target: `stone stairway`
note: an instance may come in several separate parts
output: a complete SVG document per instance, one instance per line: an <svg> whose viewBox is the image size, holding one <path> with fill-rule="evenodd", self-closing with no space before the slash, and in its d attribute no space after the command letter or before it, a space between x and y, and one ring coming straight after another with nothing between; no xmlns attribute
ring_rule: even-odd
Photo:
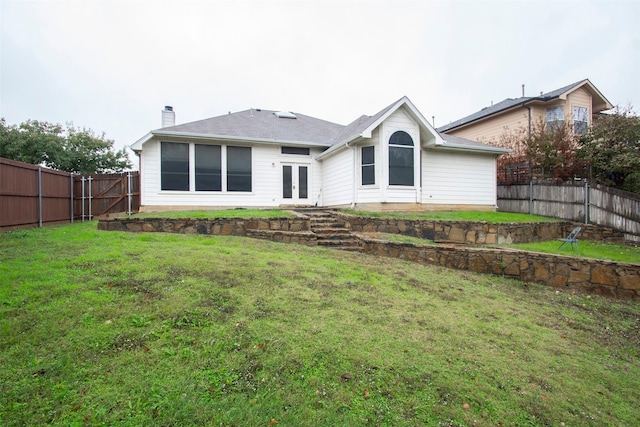
<svg viewBox="0 0 640 427"><path fill-rule="evenodd" d="M343 222L336 218L331 211L320 209L298 209L297 212L306 216L310 219L310 228L317 238L317 245L330 248L350 251L363 252L359 239L352 234L349 229L345 227Z"/></svg>

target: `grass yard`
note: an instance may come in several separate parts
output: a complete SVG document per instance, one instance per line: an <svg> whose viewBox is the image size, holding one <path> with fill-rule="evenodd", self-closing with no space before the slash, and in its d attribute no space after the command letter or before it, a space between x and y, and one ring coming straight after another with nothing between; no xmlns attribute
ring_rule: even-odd
<svg viewBox="0 0 640 427"><path fill-rule="evenodd" d="M572 249L570 244L565 245L562 249L559 248L562 242L556 241L546 241L542 242L502 245L502 246L525 250L571 256L591 258L622 262L640 264L640 247L632 245L618 244L609 243L594 241L579 240L577 249Z"/></svg>
<svg viewBox="0 0 640 427"><path fill-rule="evenodd" d="M473 426L610 426L635 425L640 417L640 304L565 293L506 279L364 255L236 237L98 231L94 222L0 233L0 425L201 425L298 426L302 425Z"/></svg>
<svg viewBox="0 0 640 427"><path fill-rule="evenodd" d="M385 218L396 218L416 220L432 220L455 221L485 222L496 223L511 223L534 222L551 222L560 221L559 219L534 215L504 212L484 211L444 211L422 212L376 212L349 210L340 210L345 213L364 217Z"/></svg>
<svg viewBox="0 0 640 427"><path fill-rule="evenodd" d="M279 209L227 209L223 210L197 211L177 211L151 212L134 214L133 218L287 218L293 215L290 211Z"/></svg>

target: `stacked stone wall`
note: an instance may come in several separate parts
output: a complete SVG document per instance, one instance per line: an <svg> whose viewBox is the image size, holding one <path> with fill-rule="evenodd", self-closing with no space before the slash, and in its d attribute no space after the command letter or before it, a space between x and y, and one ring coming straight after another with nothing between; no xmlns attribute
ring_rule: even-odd
<svg viewBox="0 0 640 427"><path fill-rule="evenodd" d="M340 213L336 213L339 217L351 231L369 233L373 232L399 234L427 239L439 242L461 243L477 245L496 244L527 243L551 240L565 237L577 226L581 226L582 230L578 238L584 240L595 240L622 243L624 239L624 234L615 230L598 226L563 221L553 222L521 223L499 223L429 220L414 220L390 218L361 217Z"/></svg>
<svg viewBox="0 0 640 427"><path fill-rule="evenodd" d="M99 230L112 231L151 232L161 232L191 234L201 234L246 236L250 230L287 232L292 233L310 231L310 221L305 218L252 218L248 219L230 218L201 219L185 218L117 218L113 219L101 220L98 225Z"/></svg>
<svg viewBox="0 0 640 427"><path fill-rule="evenodd" d="M484 248L475 248L447 245L418 245L410 243L399 243L361 237L365 253L408 260L416 263L430 264L488 274L500 275L530 282L534 282L557 288L574 290L622 299L637 299L640 294L640 265L555 255L524 251Z"/></svg>

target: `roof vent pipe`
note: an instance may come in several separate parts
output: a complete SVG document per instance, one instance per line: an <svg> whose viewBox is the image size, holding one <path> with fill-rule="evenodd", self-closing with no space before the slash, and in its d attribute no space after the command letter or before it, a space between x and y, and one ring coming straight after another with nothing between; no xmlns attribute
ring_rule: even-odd
<svg viewBox="0 0 640 427"><path fill-rule="evenodd" d="M522 97L525 97L525 84L522 84Z"/></svg>
<svg viewBox="0 0 640 427"><path fill-rule="evenodd" d="M175 113L172 106L165 106L163 111L162 109L162 128L163 128L176 125L175 124Z"/></svg>

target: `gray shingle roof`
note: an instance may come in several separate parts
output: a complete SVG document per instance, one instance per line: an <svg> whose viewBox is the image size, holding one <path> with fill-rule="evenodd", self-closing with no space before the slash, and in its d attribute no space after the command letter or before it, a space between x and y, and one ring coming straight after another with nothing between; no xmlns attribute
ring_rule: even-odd
<svg viewBox="0 0 640 427"><path fill-rule="evenodd" d="M552 91L533 97L508 98L489 107L486 107L481 110L448 124L437 128L438 132L444 132L475 121L509 109L514 107L534 100L547 101L557 98L564 93L584 83L587 79L582 80Z"/></svg>
<svg viewBox="0 0 640 427"><path fill-rule="evenodd" d="M295 113L296 119L277 117L272 110L251 109L238 112L174 126L162 128L156 131L165 132L241 138L254 139L268 141L310 143L329 146L344 129L342 125L304 115L299 113Z"/></svg>
<svg viewBox="0 0 640 427"><path fill-rule="evenodd" d="M293 113L296 118L278 118L273 110L252 109L206 119L158 129L153 131L133 144L134 149L139 150L143 144L155 135L189 136L204 138L225 138L245 140L270 141L278 143L309 144L330 148L326 153L360 136L380 120L405 98L401 98L372 116L363 115L346 126L315 118L298 113ZM445 142L452 144L451 148L477 150L492 152L498 149L482 143L446 135L441 135ZM448 148L445 144L442 148Z"/></svg>

